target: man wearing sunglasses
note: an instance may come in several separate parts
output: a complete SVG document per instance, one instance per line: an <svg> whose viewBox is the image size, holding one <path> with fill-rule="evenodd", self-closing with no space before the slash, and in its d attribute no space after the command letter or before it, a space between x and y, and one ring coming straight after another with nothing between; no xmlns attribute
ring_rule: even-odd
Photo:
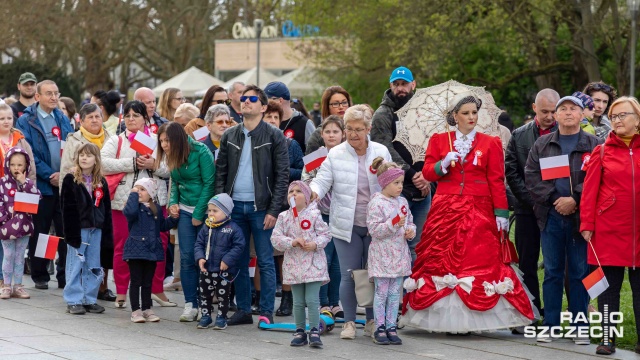
<svg viewBox="0 0 640 360"><path fill-rule="evenodd" d="M285 136L296 140L305 154L306 151L306 145L309 139L315 130L315 126L311 120L298 111L291 108L291 96L289 90L285 84L281 82L274 81L268 84L264 90L269 100L276 101L281 107L283 111L283 117L280 124L280 130L282 130Z"/></svg>
<svg viewBox="0 0 640 360"><path fill-rule="evenodd" d="M242 229L246 240L253 236L258 264L261 274L260 280L261 288L259 303L261 310L260 315L267 317L272 324L276 286L276 279L272 245L270 241L271 234L287 192L289 176L289 159L286 139L281 131L263 121L263 115L267 108L268 99L264 91L254 85L248 85L240 98L243 122L225 131L221 138L216 167L215 194L224 193L230 194L234 202L232 218ZM239 265L240 270L235 283L238 311L229 319L228 325L252 324L250 280L248 269L250 254L249 246L245 246Z"/></svg>

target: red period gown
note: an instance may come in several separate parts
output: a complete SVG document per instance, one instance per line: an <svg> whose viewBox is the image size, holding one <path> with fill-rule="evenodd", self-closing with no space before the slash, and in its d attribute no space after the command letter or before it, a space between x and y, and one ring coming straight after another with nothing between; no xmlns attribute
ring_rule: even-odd
<svg viewBox="0 0 640 360"><path fill-rule="evenodd" d="M417 257L410 278L404 282L408 292L403 301L403 324L436 332L461 332L491 330L510 327L529 325L537 315L526 291L513 268L502 263L500 242L495 217L499 215L508 218L508 208L504 180L504 162L502 146L499 138L477 133L462 166L459 161L444 174L440 163L449 151L448 134L453 143L456 139L456 132L433 135L426 151L423 175L429 182L437 181L438 185L421 239L416 248Z"/></svg>

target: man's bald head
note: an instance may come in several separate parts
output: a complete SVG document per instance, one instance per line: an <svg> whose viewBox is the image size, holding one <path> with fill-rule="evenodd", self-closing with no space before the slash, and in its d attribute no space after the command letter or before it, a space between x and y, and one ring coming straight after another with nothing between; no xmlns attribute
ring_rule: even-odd
<svg viewBox="0 0 640 360"><path fill-rule="evenodd" d="M156 106L156 99L155 95L151 89L146 87L142 87L137 89L134 93L134 100L140 101L144 103L147 109L148 114L149 118L152 118L155 112Z"/></svg>
<svg viewBox="0 0 640 360"><path fill-rule="evenodd" d="M547 88L538 92L535 99L535 102L532 107L533 110L536 114L536 120L540 127L544 129L552 127L555 123L555 111L556 105L560 98L558 92L552 89Z"/></svg>

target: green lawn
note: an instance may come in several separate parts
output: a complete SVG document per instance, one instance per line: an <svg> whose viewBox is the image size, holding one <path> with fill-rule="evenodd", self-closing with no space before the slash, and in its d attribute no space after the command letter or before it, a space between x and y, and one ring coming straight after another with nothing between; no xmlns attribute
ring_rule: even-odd
<svg viewBox="0 0 640 360"><path fill-rule="evenodd" d="M631 289L628 280L628 274L625 273L625 279L622 286L620 304L620 311L623 313L624 319L622 326L624 332L622 337L617 339L616 347L623 349L634 351L636 343L638 342L637 335L635 329L635 320L633 312ZM538 272L538 278L542 287L544 276L544 270L540 269ZM568 308L566 293L563 297L563 310ZM513 242L514 239L514 226L511 229L510 237ZM597 299L590 302L597 310ZM599 343L601 339L591 339L592 343ZM539 263L542 262L542 253L540 256Z"/></svg>

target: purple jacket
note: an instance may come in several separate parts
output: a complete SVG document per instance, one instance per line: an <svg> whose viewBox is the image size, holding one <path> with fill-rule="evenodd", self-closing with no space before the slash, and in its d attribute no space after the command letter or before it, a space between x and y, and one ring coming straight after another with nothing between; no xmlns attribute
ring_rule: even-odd
<svg viewBox="0 0 640 360"><path fill-rule="evenodd" d="M12 240L31 235L34 230L34 226L31 213L14 212L14 201L16 192L23 192L40 195L40 191L37 189L37 185L27 177L25 183L21 185L18 183L10 172L9 164L13 155L19 153L25 155L27 168L25 172L29 173L30 169L30 158L28 154L24 149L17 147L12 147L7 153L5 157L4 170L5 175L0 180L0 240Z"/></svg>

